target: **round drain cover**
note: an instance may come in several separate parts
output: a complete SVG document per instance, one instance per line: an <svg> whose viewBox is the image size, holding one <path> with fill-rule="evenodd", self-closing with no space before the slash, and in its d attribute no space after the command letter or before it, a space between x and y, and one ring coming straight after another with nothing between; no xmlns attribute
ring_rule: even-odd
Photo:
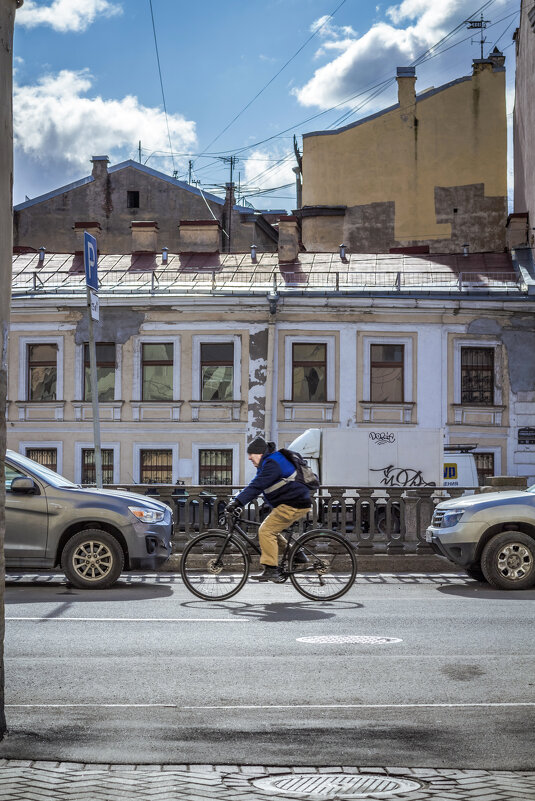
<svg viewBox="0 0 535 801"><path fill-rule="evenodd" d="M372 644L386 644L402 642L402 640L398 638L378 636L372 636L349 635L347 636L321 636L301 637L296 639L299 641L309 643L329 644L330 643L349 643Z"/></svg>
<svg viewBox="0 0 535 801"><path fill-rule="evenodd" d="M252 784L259 789L291 797L305 797L311 801L324 801L328 799L363 799L367 798L380 799L393 797L399 794L412 792L421 789L421 785L415 781L382 775L361 774L359 775L341 774L287 774L254 780Z"/></svg>

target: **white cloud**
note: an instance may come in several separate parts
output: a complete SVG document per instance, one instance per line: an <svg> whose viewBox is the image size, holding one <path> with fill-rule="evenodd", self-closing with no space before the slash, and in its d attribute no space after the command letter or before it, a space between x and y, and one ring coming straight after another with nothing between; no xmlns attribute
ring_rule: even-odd
<svg viewBox="0 0 535 801"><path fill-rule="evenodd" d="M245 184L251 186L251 193L256 189L269 189L292 184L292 190L284 191L283 194L291 194L296 179L292 169L297 165L293 152L290 156L287 150L279 149L258 149L248 154L248 159L245 163ZM257 197L251 196L250 200L257 208L270 206L269 195ZM280 201L274 201L275 205L280 205Z"/></svg>
<svg viewBox="0 0 535 801"><path fill-rule="evenodd" d="M119 161L131 156L139 140L150 150L170 151L163 110L142 106L135 96L130 95L120 99L105 99L99 96L87 97L92 85L92 77L88 71L64 70L57 74L44 76L34 85L14 85L14 129L16 158L22 173L31 177L24 187L24 193L42 192L89 173L91 155L108 154L112 161ZM177 114L167 116L174 151L189 150L196 142L195 123ZM158 162L158 168L172 171L171 159L167 159L165 163Z"/></svg>
<svg viewBox="0 0 535 801"><path fill-rule="evenodd" d="M25 0L24 4L17 13L16 19L18 24L31 28L46 24L59 32L81 32L87 29L95 20L98 15L108 17L123 13L121 6L109 0L53 0L48 6L36 0Z"/></svg>
<svg viewBox="0 0 535 801"><path fill-rule="evenodd" d="M324 55L330 51L340 54L316 70L312 78L302 87L294 89L293 93L303 106L314 106L323 109L329 108L349 98L365 88L394 75L396 66L406 66L457 26L466 16L466 0L405 0L387 9L386 20L375 23L363 35L357 35L343 27L327 27L327 37L317 55ZM507 0L497 0L495 8L503 6ZM385 103L382 97L377 107L383 107ZM449 76L437 82L442 83L450 79ZM367 113L375 108L367 107Z"/></svg>

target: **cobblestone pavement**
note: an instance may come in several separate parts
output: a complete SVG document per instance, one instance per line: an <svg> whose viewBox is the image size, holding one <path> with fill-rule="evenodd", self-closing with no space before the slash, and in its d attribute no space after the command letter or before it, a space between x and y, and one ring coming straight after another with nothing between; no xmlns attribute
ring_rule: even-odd
<svg viewBox="0 0 535 801"><path fill-rule="evenodd" d="M116 765L0 760L0 801L133 801L209 801L253 801L257 799L314 799L387 798L414 801L535 801L535 772L521 772L416 768L335 766L316 768L304 767L300 768L224 765ZM274 780L276 789L265 788L266 779ZM395 781L409 781L409 788Z"/></svg>

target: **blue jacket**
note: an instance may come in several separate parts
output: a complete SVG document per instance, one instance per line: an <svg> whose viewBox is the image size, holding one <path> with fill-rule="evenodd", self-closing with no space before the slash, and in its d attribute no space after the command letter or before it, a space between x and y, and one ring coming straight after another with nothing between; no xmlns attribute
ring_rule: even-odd
<svg viewBox="0 0 535 801"><path fill-rule="evenodd" d="M284 504L297 508L309 508L311 504L310 492L308 487L302 483L297 481L288 482L272 492L265 492L268 488L281 480L290 476L295 470L293 464L277 451L274 443L268 443L268 449L264 455L258 467L256 476L245 489L238 494L235 499L240 505L245 505L262 494L269 505L275 507Z"/></svg>

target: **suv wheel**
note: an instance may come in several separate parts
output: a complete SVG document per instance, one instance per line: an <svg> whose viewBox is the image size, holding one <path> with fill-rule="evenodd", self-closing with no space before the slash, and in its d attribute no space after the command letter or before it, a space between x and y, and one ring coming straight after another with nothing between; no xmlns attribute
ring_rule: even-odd
<svg viewBox="0 0 535 801"><path fill-rule="evenodd" d="M481 562L483 573L490 584L501 589L527 589L535 585L535 540L522 532L512 531L504 531L493 537L485 546L482 553Z"/></svg>
<svg viewBox="0 0 535 801"><path fill-rule="evenodd" d="M116 582L124 566L124 556L121 546L113 536L104 531L89 529L77 533L70 538L64 547L61 557L61 566L68 580L73 586L83 589L106 589Z"/></svg>

